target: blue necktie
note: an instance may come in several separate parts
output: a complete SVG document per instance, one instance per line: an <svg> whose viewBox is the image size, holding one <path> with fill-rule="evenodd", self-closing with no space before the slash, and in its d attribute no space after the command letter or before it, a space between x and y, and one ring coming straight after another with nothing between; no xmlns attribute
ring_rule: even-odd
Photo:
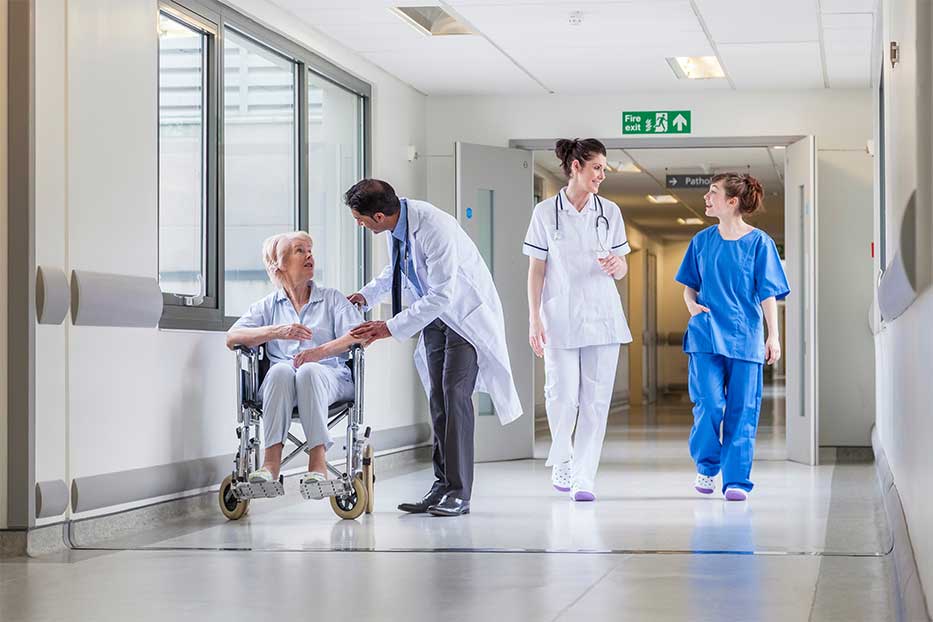
<svg viewBox="0 0 933 622"><path fill-rule="evenodd" d="M401 264L403 260L401 250L401 241L393 237L393 263L392 286L392 312L393 316L398 315L401 311Z"/></svg>

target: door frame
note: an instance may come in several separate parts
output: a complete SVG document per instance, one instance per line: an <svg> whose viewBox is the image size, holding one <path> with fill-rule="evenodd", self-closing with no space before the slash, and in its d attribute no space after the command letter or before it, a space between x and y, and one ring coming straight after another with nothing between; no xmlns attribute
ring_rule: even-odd
<svg viewBox="0 0 933 622"><path fill-rule="evenodd" d="M721 136L696 136L624 137L598 138L608 149L680 149L703 148L735 148L789 146L807 137L806 134L795 135ZM813 319L810 326L805 327L811 336L812 372L810 376L813 399L817 401L812 405L815 451L811 462L814 466L819 463L819 408L818 404L819 386L819 334L817 322ZM508 143L509 147L533 151L554 151L558 138L546 139L510 139ZM812 256L810 260L811 278L807 280L806 291L802 292L808 300L817 302L817 287L819 247L814 239ZM819 153L815 151L813 165L815 169L812 206L813 212L813 226L816 227L819 183L817 158ZM785 236L798 236L801 232L785 229ZM816 307L814 303L812 313L808 314L808 318L816 318ZM800 403L798 408L806 408L806 403Z"/></svg>

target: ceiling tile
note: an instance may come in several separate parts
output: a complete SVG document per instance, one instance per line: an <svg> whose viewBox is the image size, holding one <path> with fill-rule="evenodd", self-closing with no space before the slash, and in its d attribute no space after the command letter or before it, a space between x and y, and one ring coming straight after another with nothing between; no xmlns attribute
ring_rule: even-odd
<svg viewBox="0 0 933 622"><path fill-rule="evenodd" d="M779 43L744 45L738 44L720 45L719 49L727 71L739 89L819 88L824 88L819 44L815 42L807 43Z"/></svg>
<svg viewBox="0 0 933 622"><path fill-rule="evenodd" d="M817 2L812 0L703 0L695 0L698 8L714 40L718 43L753 43L817 41L819 37L817 15Z"/></svg>

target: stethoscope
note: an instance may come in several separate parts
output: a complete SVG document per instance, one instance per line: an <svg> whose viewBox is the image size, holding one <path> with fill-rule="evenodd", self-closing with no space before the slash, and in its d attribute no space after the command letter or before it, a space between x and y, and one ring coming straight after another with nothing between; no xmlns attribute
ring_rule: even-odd
<svg viewBox="0 0 933 622"><path fill-rule="evenodd" d="M559 214L563 209L561 192L557 192L555 204L555 233L553 237L554 240L561 240L563 236L560 230ZM594 194L593 196L600 213L595 222L597 237L598 240L600 222L604 223L608 233L609 227L608 219L604 215L603 206L599 197Z"/></svg>

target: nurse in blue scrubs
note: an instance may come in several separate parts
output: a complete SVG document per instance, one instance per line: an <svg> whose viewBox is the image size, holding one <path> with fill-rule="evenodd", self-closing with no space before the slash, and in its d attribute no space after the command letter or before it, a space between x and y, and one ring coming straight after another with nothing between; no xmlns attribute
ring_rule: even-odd
<svg viewBox="0 0 933 622"><path fill-rule="evenodd" d="M690 452L697 466L695 489L702 494L712 494L715 489L715 477L722 472L721 490L728 501L744 501L753 486L750 477L762 394L762 371L764 363L772 365L780 359L781 353L778 325L777 302L789 295L789 286L774 242L766 233L746 223L743 218L762 209L762 185L752 176L728 173L715 176L705 197L707 216L719 219L719 223L700 232L692 239L676 277L677 281L685 286L684 299L691 316L684 341L684 351L689 355L689 392L694 405L694 423L689 440ZM767 327L767 341L763 333L763 317Z"/></svg>

